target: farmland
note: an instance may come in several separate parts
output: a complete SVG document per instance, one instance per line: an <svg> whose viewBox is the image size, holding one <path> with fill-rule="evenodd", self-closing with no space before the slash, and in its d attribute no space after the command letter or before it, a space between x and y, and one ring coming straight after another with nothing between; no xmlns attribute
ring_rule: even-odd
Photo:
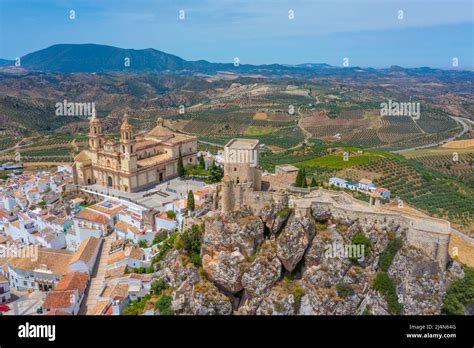
<svg viewBox="0 0 474 348"><path fill-rule="evenodd" d="M474 218L474 190L466 185L439 172L426 167L416 161L398 158L386 158L355 166L355 169L378 173L381 176L375 180L376 185L382 186L391 190L393 196L399 196L402 200L431 215L447 219L460 229L467 232L472 231Z"/></svg>
<svg viewBox="0 0 474 348"><path fill-rule="evenodd" d="M341 169L353 166L355 165L364 164L379 158L378 156L366 155L362 155L348 156L346 161L343 156L339 155L327 155L322 157L295 163L298 167L317 167L337 169Z"/></svg>

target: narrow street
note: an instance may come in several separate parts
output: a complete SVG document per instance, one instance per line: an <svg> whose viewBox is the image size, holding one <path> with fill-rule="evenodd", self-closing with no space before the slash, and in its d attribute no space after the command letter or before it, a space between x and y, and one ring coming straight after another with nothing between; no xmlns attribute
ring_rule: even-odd
<svg viewBox="0 0 474 348"><path fill-rule="evenodd" d="M94 268L91 280L84 299L81 305L79 313L81 315L90 315L92 310L96 304L101 291L104 285L106 268L110 247L115 238L115 234L112 234L104 238L104 242L102 244L98 259Z"/></svg>

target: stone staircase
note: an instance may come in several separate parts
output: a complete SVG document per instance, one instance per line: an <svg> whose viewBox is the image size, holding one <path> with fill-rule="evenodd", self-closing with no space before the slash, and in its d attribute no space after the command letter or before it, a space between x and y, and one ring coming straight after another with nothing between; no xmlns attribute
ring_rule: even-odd
<svg viewBox="0 0 474 348"><path fill-rule="evenodd" d="M97 270L95 274L92 278L89 287L89 289L86 301L85 310L84 314L89 315L93 314L92 311L97 303L100 293L104 285L105 281L105 275L108 258L111 244L115 239L115 235L110 235L105 237L98 262Z"/></svg>

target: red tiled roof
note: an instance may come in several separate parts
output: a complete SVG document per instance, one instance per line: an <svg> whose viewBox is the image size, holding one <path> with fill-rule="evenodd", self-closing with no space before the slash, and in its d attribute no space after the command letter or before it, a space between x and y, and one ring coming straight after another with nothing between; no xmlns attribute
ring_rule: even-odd
<svg viewBox="0 0 474 348"><path fill-rule="evenodd" d="M90 209L86 208L74 216L74 218L102 224L106 224L108 220L105 216L101 214Z"/></svg>
<svg viewBox="0 0 474 348"><path fill-rule="evenodd" d="M64 291L73 290L77 289L80 294L83 294L86 288L89 278L89 277L86 273L78 272L73 272L67 274L61 278L56 287L53 291Z"/></svg>
<svg viewBox="0 0 474 348"><path fill-rule="evenodd" d="M74 300L80 300L78 299L74 299L74 290L68 290L66 291L51 291L47 296L43 305L43 308L47 309L60 308L69 308Z"/></svg>

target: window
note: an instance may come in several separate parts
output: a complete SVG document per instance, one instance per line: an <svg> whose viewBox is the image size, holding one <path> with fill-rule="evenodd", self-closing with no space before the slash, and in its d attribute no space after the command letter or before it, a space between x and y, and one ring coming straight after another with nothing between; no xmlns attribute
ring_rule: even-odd
<svg viewBox="0 0 474 348"><path fill-rule="evenodd" d="M234 167L234 171L237 171L237 169L238 168Z"/></svg>

